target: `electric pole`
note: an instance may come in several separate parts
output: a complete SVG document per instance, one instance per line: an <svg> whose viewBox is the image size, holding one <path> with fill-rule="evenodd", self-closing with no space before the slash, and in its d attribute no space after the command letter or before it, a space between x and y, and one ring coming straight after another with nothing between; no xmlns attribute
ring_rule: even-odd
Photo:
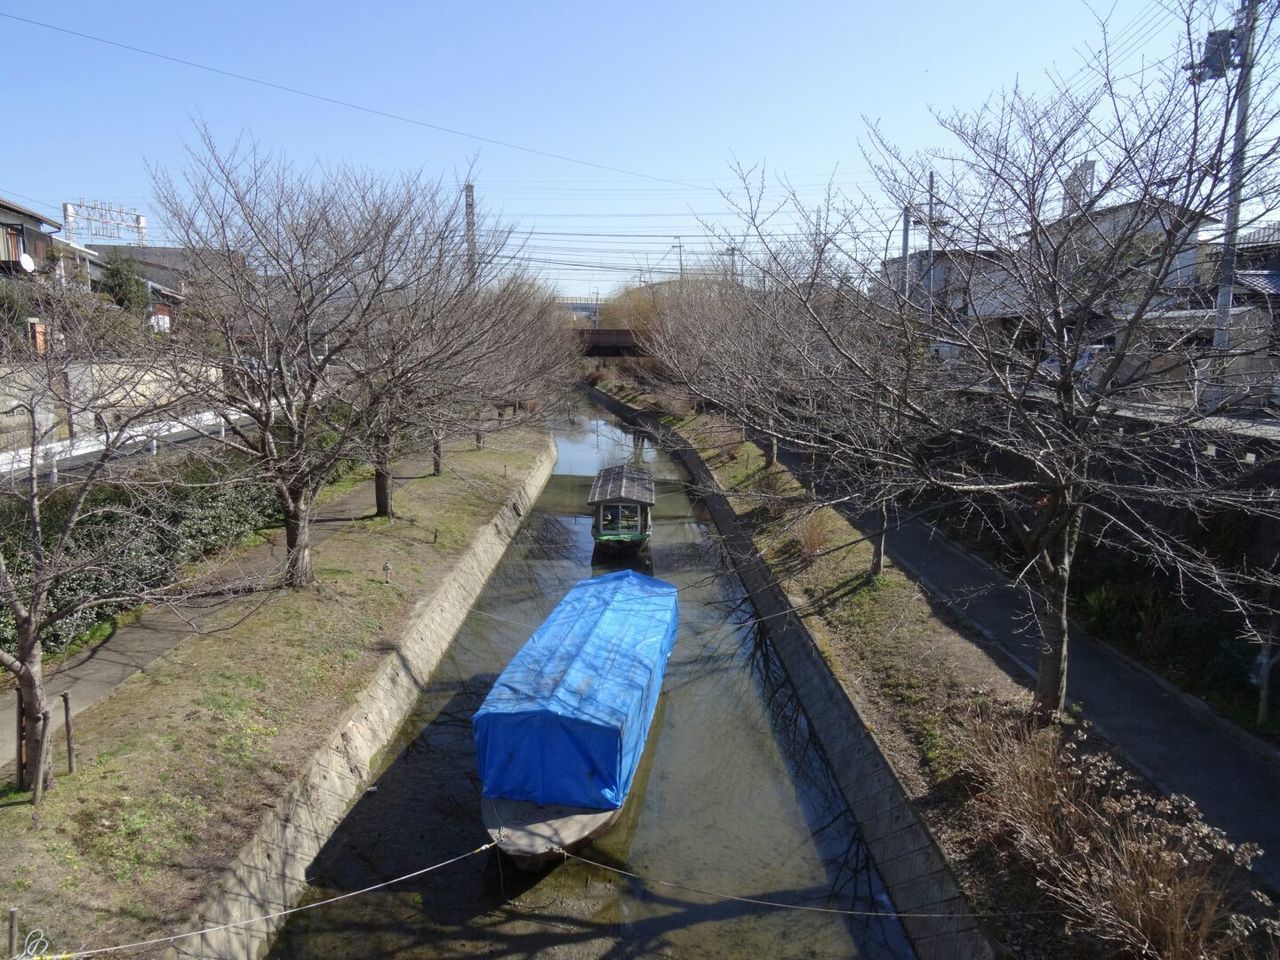
<svg viewBox="0 0 1280 960"><path fill-rule="evenodd" d="M904 301L908 300L910 289L908 267L910 229L911 219L911 205L904 205L902 215L902 242L901 257L902 263L901 294Z"/></svg>
<svg viewBox="0 0 1280 960"><path fill-rule="evenodd" d="M935 222L934 199L935 190L934 185L934 174L932 170L928 174L927 229L927 254L926 267L928 271L926 289L928 301L927 306L928 321L932 322L934 293L934 232Z"/></svg>
<svg viewBox="0 0 1280 960"><path fill-rule="evenodd" d="M1253 36L1257 18L1258 0L1243 0L1237 19L1238 67L1240 74L1237 95L1234 137L1229 169L1228 198L1219 272L1214 338L1214 350L1227 350L1230 345L1230 313L1235 275L1236 246L1243 183L1253 51Z"/></svg>
<svg viewBox="0 0 1280 960"><path fill-rule="evenodd" d="M672 237L677 241L676 246L678 253L678 258L679 276L682 281L684 280L683 246L683 240L682 236Z"/></svg>
<svg viewBox="0 0 1280 960"><path fill-rule="evenodd" d="M1253 60L1253 42L1260 0L1242 0L1234 30L1213 30L1207 35L1201 60L1188 66L1192 84L1227 78L1228 69L1238 69L1240 73L1236 99L1233 143L1229 161L1227 206L1219 265L1213 339L1214 357L1212 364L1214 370L1203 401L1208 410L1216 409L1227 396L1225 352L1230 348L1230 320L1235 273L1236 247L1243 188L1245 156L1248 131L1248 116ZM1227 110L1233 108L1228 98Z"/></svg>
<svg viewBox="0 0 1280 960"><path fill-rule="evenodd" d="M474 184L468 180L464 185L465 197L465 234L468 276L473 283L477 274L477 256L474 193Z"/></svg>

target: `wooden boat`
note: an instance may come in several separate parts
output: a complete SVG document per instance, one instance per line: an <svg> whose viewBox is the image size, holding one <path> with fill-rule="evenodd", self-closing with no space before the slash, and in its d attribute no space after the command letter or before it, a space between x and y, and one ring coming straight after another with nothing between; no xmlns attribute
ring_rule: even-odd
<svg viewBox="0 0 1280 960"><path fill-rule="evenodd" d="M654 479L646 468L633 464L605 467L595 476L587 502L593 511L592 535L597 547L624 552L638 551L649 538L652 530L652 508L656 501Z"/></svg>
<svg viewBox="0 0 1280 960"><path fill-rule="evenodd" d="M473 719L478 765L483 788L482 819L493 840L521 866L534 869L590 842L608 829L623 809L642 757L659 696L665 665L673 646L678 617L676 587L627 569L579 582L566 595L501 674Z"/></svg>

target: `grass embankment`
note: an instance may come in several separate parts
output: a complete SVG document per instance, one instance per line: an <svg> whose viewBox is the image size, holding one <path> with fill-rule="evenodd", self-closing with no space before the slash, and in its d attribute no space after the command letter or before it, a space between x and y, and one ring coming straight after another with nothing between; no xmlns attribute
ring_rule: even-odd
<svg viewBox="0 0 1280 960"><path fill-rule="evenodd" d="M687 404L607 378L598 385L632 405L653 408L698 450L805 623L832 669L849 693L953 866L968 897L1008 955L1022 957L1142 956L1168 958L1277 956L1256 922L1266 913L1248 892L1252 881L1238 869L1251 855L1208 828L1189 805L1165 800L1132 777L1094 736L1083 739L1073 725L1036 729L1021 722L1031 698L999 651L965 634L945 609L932 603L912 580L886 560L881 576L870 577L872 545L836 511L807 504L803 487L783 466L767 466L763 450L743 438L741 427L716 417L693 414Z"/></svg>
<svg viewBox="0 0 1280 960"><path fill-rule="evenodd" d="M47 642L42 660L42 667L46 680L52 677L65 665L76 660L78 655L109 640L117 630L136 622L151 608L144 604L117 613L105 615L64 645L51 648ZM229 548L193 562L186 569L187 574L214 570L232 554L268 543L281 528L279 522L246 533ZM345 468L335 479L320 490L315 502L316 510L342 497L373 477L373 468L363 463ZM0 691L17 689L18 679L13 673L0 673Z"/></svg>
<svg viewBox="0 0 1280 960"><path fill-rule="evenodd" d="M317 583L311 589L270 591L238 601L223 612L215 629L188 638L151 666L75 717L77 774L67 775L62 743L54 762L60 776L40 807L40 830L34 830L26 794L0 795L0 831L6 851L0 862L0 906L18 906L24 929L40 927L57 951L129 942L172 932L186 920L192 908L324 739L398 639L416 602L433 589L479 527L490 521L544 447L542 434L514 433L493 439L485 450L450 450L441 478L404 465L394 519L356 519L313 549ZM391 563L391 584L384 582L383 563Z"/></svg>

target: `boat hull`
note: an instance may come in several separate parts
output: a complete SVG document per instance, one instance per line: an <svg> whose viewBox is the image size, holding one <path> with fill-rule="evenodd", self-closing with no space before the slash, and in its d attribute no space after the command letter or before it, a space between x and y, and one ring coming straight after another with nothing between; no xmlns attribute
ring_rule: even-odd
<svg viewBox="0 0 1280 960"><path fill-rule="evenodd" d="M614 555L631 555L640 552L650 539L648 533L631 537L604 536L594 535L594 548L602 553Z"/></svg>
<svg viewBox="0 0 1280 960"><path fill-rule="evenodd" d="M539 871L562 859L565 852L574 852L585 847L607 831L620 817L625 806L608 810L598 810L558 805L538 805L530 802L500 798L484 798L482 802L482 817L485 828L493 841L521 870Z"/></svg>

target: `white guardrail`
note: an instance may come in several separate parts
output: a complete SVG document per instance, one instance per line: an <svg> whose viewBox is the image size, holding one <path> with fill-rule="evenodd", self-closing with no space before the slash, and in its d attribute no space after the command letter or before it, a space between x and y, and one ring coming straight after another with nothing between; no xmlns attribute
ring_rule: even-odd
<svg viewBox="0 0 1280 960"><path fill-rule="evenodd" d="M181 419L166 420L137 425L110 435L110 444L122 453L137 452L137 448L150 445L153 453L157 451L159 441L166 440L182 434L211 437L224 435L227 420L218 411L206 411ZM56 470L58 462L102 452L108 445L108 434L96 434L41 445L38 449L35 469L42 471ZM0 475L28 474L32 468L32 450L28 447L18 450L0 452Z"/></svg>

